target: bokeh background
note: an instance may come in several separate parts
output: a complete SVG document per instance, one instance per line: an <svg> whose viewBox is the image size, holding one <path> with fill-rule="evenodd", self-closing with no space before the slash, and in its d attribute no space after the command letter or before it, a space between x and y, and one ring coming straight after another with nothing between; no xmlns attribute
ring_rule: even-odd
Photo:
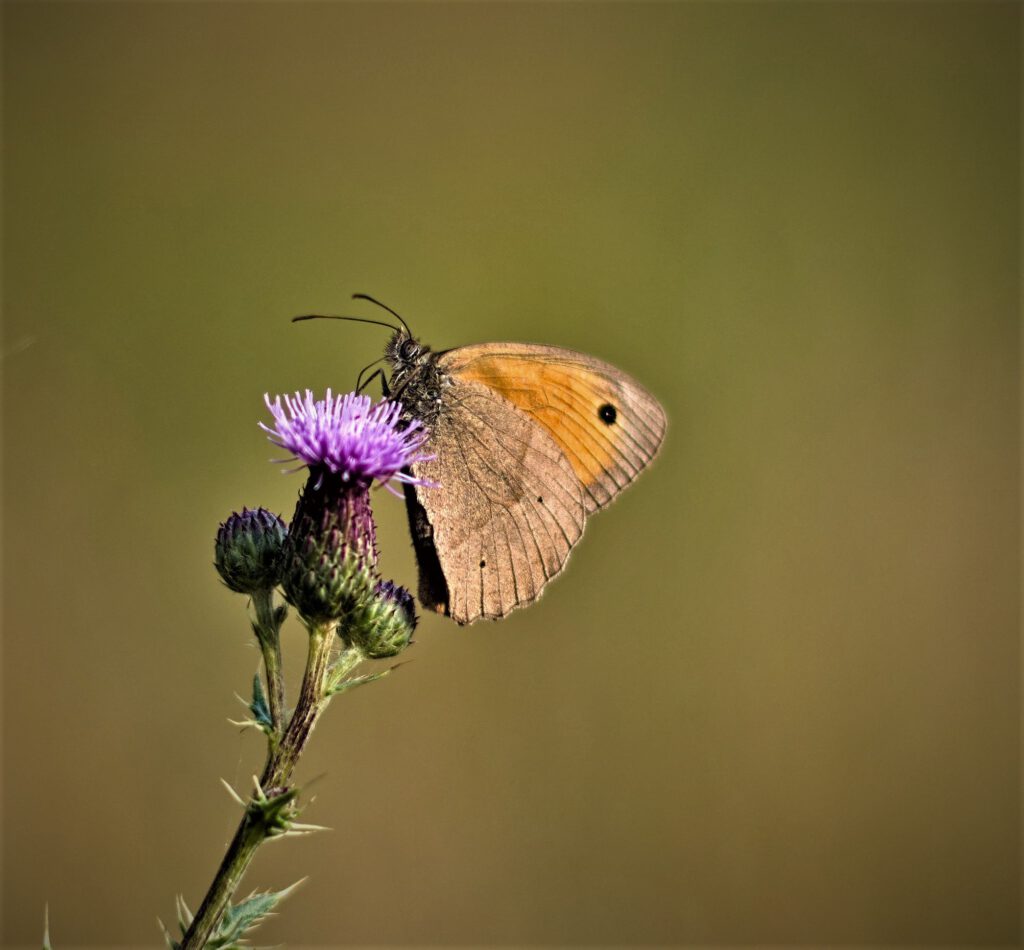
<svg viewBox="0 0 1024 950"><path fill-rule="evenodd" d="M337 700L316 733L300 770L316 799L305 816L335 831L266 848L245 884L276 888L310 875L259 942L299 944L1016 944L1019 933L1018 175L1020 6L1012 3L656 4L4 3L3 941L37 946L47 901L56 945L157 945L178 891L197 904L239 815L218 779L243 789L263 758L260 738L229 726L257 666L242 599L220 586L210 565L217 522L245 503L290 513L302 478L281 476L257 427L263 392L348 387L385 342L374 326L287 323L303 311L381 314L347 299L356 290L381 296L436 347L499 339L552 342L598 355L633 373L665 402L671 426L661 458L609 511L594 518L569 568L539 604L496 624L463 629L427 616L406 665L390 678ZM384 572L411 585L415 571L400 503L378 496ZM303 631L287 627L293 674L303 652Z"/></svg>

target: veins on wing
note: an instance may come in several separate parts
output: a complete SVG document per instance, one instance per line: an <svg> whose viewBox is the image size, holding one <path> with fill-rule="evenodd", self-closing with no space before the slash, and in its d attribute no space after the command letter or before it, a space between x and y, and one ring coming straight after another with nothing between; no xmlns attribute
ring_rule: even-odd
<svg viewBox="0 0 1024 950"><path fill-rule="evenodd" d="M494 548L495 574L499 597L501 599L501 576L497 569L497 540L494 535L493 525L500 520L506 548L513 587L513 606L533 602L546 582L559 570L549 572L546 559L534 531L528 530L525 536L512 507L489 495L484 489L477 487L477 492L482 495L488 507L489 517L487 521L491 526L491 540ZM520 596L517 572L507 525L508 520L512 522L519 536L521 549L525 550L528 537L537 553L543 580L538 584L531 571L530 577L531 595L527 598ZM528 521L524 508L529 505L546 536L553 553L558 557L558 549L552 537L546 520L538 515L531 492L522 496L523 518ZM474 430L473 436L479 447L471 450L482 467L488 469L495 475L502 476L489 462L486 454L487 446ZM467 448L460 440L458 447L464 464L469 471L473 470L466 453ZM568 551L572 544L562 525L555 519L553 513L549 511L562 533ZM498 519L495 515L495 505L503 510L508 518ZM463 560L466 574L470 574L470 558ZM483 579L480 577L481 595L481 608L483 611ZM564 564L564 558L560 557L560 562Z"/></svg>
<svg viewBox="0 0 1024 950"><path fill-rule="evenodd" d="M557 552L558 548L551 536L548 526L548 520L554 521L564 540L567 551L576 541L570 537L561 520L554 511L545 505L544 509L550 516L550 520L538 515L538 519L544 527L553 549ZM478 433L474 429L473 436L480 448L473 450L482 467L488 469L500 478L502 476L489 461L490 450ZM528 502L532 511L537 514L536 505L533 500L533 495L532 491L521 491L514 497L524 505ZM494 498L477 485L476 490L486 498L489 509L495 503L500 504L511 517L513 512L510 507ZM563 487L556 482L538 486L542 492L549 492L554 486L562 495L566 494ZM467 470L472 471L472 467L466 455L465 447L461 441L457 443ZM546 578L550 577L545 563L543 569ZM582 526L573 518L573 525L578 529ZM560 558L563 563L565 558ZM535 537L533 542L537 544Z"/></svg>

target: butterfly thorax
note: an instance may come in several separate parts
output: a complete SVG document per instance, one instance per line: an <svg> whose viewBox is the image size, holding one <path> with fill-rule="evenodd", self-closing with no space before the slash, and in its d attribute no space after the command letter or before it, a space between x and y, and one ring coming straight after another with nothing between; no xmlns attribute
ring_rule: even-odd
<svg viewBox="0 0 1024 950"><path fill-rule="evenodd" d="M441 393L447 384L446 374L437 365L439 354L405 333L397 332L385 348L385 355L391 366L391 375L388 385L389 396L400 401L403 405L405 417L418 419L430 428L436 420L441 408Z"/></svg>

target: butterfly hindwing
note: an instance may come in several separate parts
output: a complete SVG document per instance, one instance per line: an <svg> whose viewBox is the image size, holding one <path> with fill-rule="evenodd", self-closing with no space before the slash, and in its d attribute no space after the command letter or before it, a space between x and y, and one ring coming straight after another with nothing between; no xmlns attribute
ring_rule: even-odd
<svg viewBox="0 0 1024 950"><path fill-rule="evenodd" d="M447 614L463 625L483 617L496 619L537 598L545 584L560 571L584 527L586 504L580 482L571 464L547 430L497 392L477 382L467 380L444 390L441 410L432 428L430 448L435 458L415 464L413 473L433 486L416 486L409 510L421 570L420 597L426 606Z"/></svg>

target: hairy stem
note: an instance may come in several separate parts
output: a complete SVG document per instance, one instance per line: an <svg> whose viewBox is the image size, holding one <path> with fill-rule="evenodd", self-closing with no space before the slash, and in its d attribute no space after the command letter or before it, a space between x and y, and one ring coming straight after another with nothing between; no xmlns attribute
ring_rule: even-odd
<svg viewBox="0 0 1024 950"><path fill-rule="evenodd" d="M295 765L320 714L330 700L325 689L337 624L325 624L311 627L306 669L296 707L275 753L269 760L261 778L261 784L265 790L284 788L288 784Z"/></svg>
<svg viewBox="0 0 1024 950"><path fill-rule="evenodd" d="M267 693L273 731L275 739L268 754L268 760L283 732L285 712L284 699L284 684L282 670L279 623L273 608L273 592L269 590L258 590L251 596L256 614L256 621L254 626L263 656L267 685Z"/></svg>
<svg viewBox="0 0 1024 950"><path fill-rule="evenodd" d="M336 624L311 626L306 669L297 705L283 735L269 756L260 784L263 793L269 798L286 791L294 768L321 713L329 701L326 688ZM251 801L209 889L182 942L182 950L202 950L213 933L259 845L270 836L271 830L261 818L261 810Z"/></svg>

